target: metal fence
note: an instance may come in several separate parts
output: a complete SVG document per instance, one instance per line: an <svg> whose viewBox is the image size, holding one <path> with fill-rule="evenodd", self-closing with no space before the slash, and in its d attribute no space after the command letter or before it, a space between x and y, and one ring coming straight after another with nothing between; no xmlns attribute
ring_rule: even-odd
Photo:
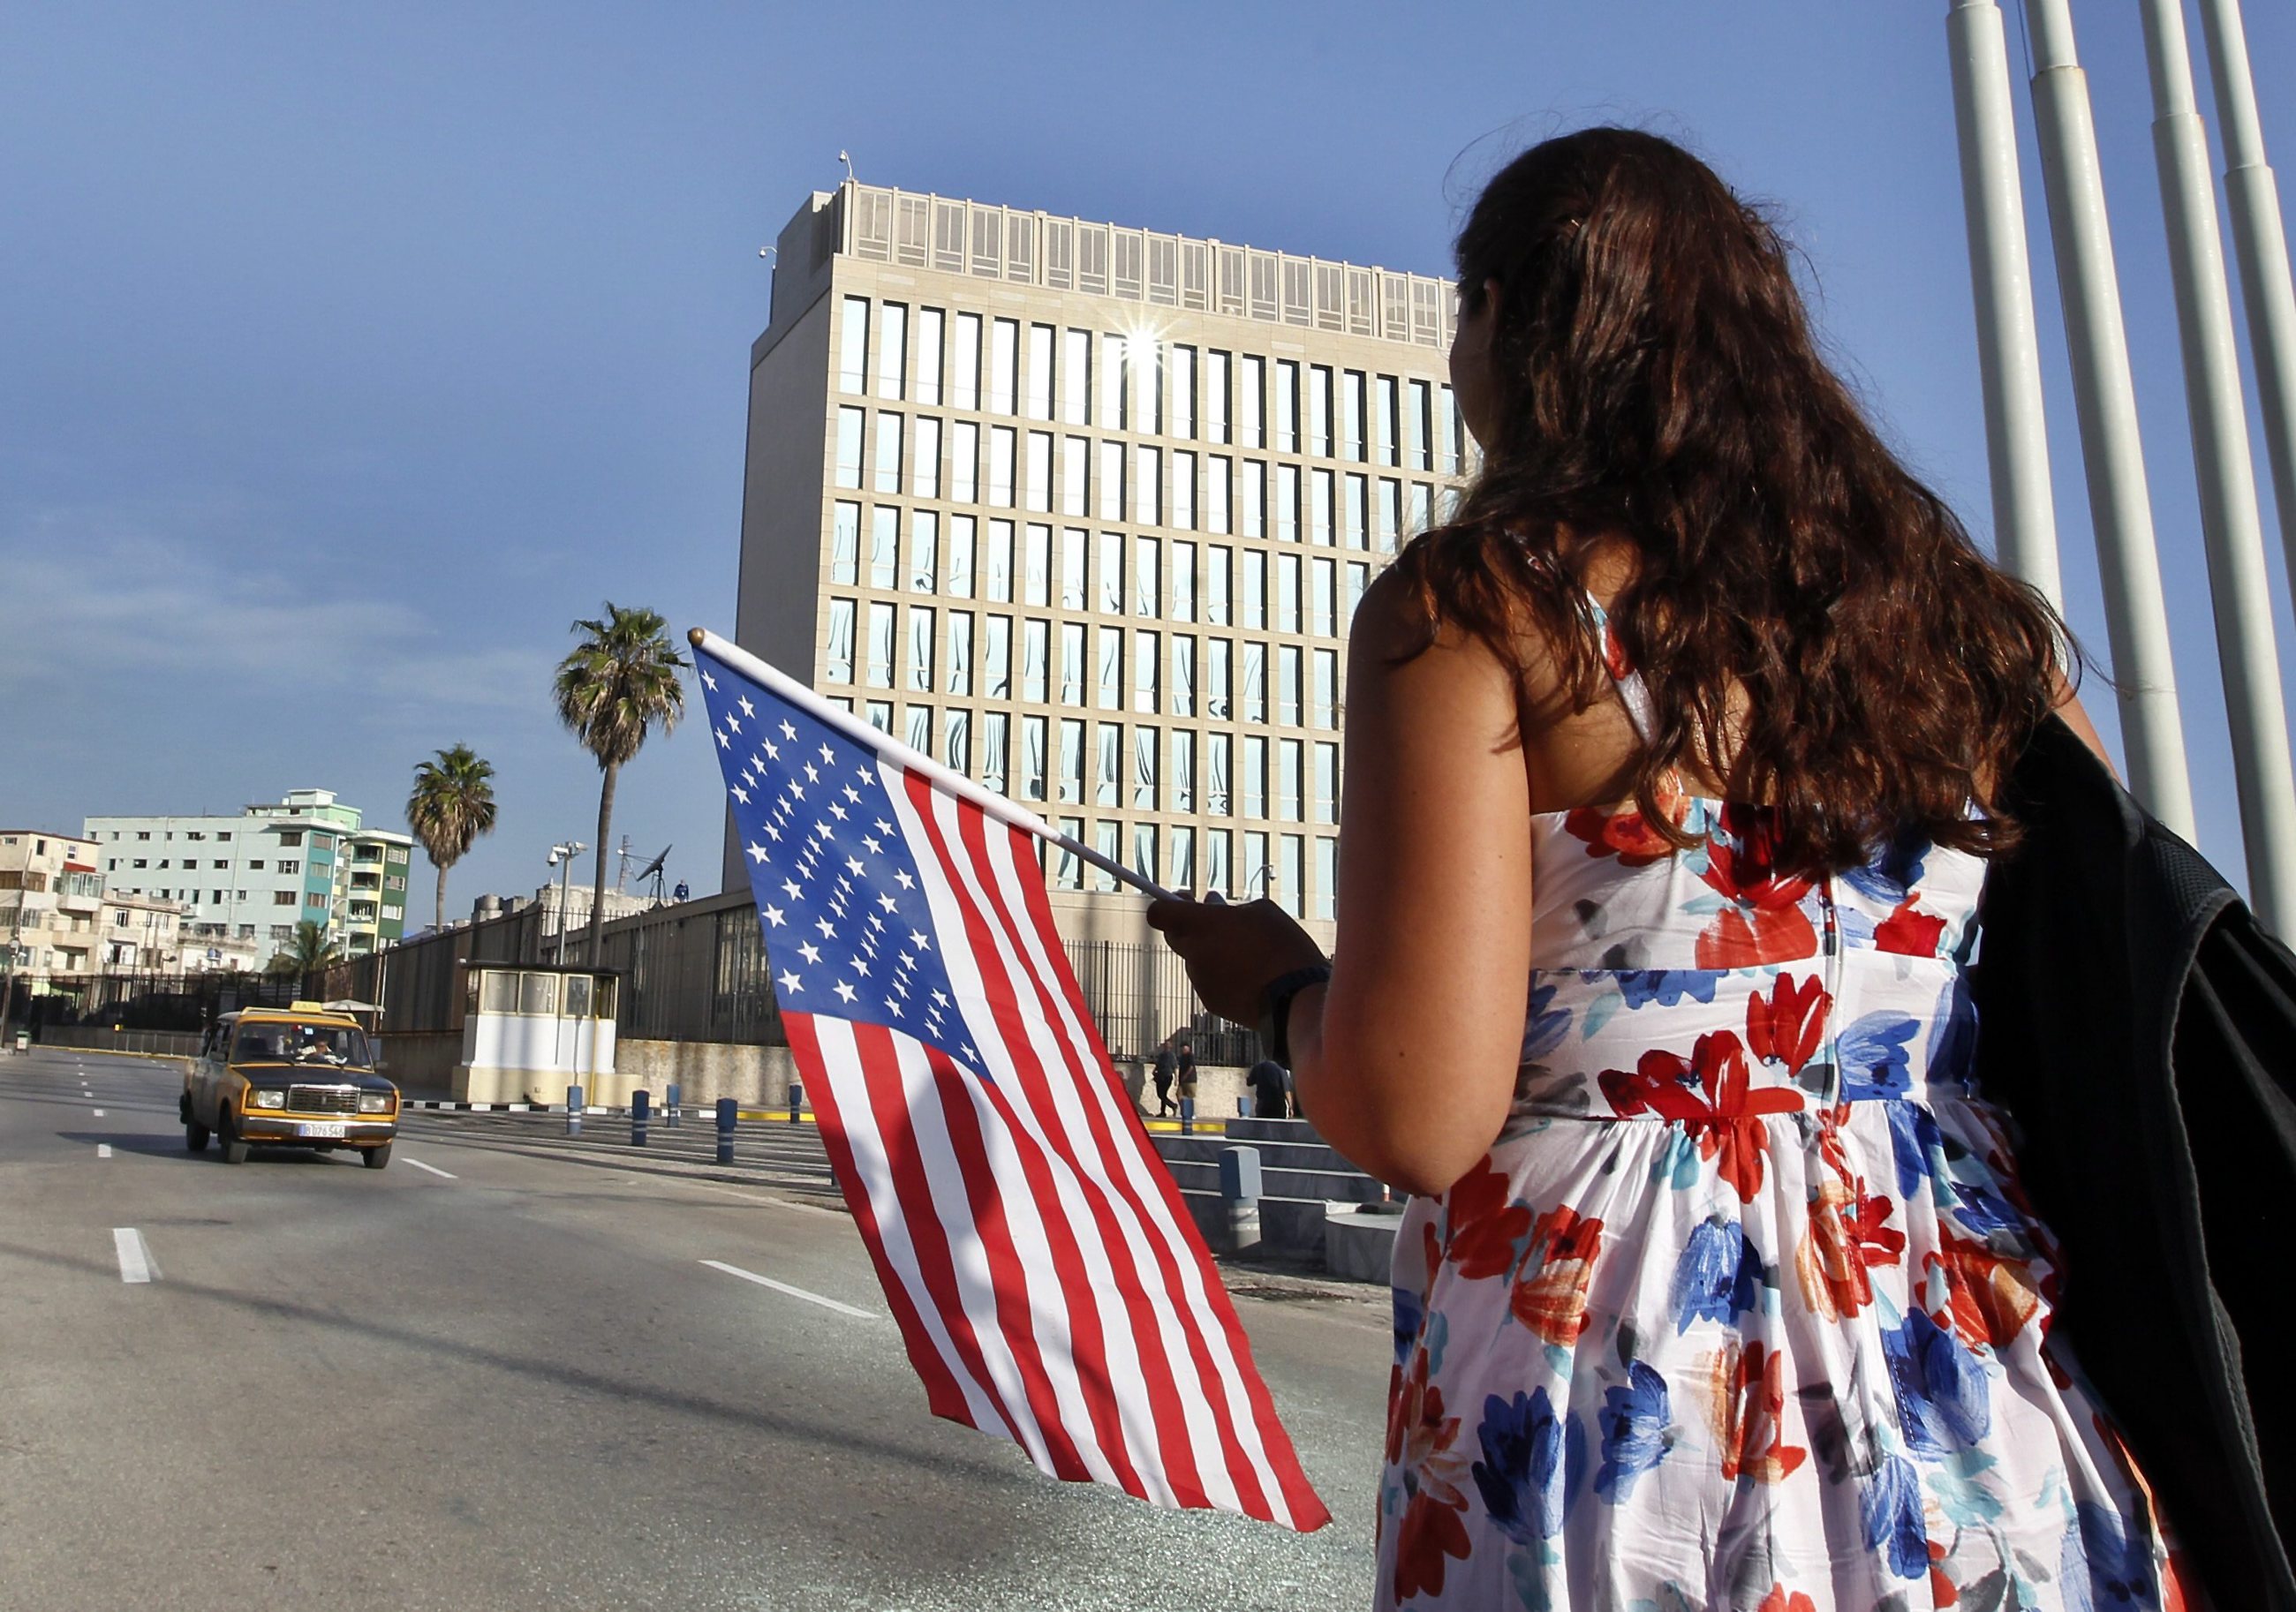
<svg viewBox="0 0 2296 1612"><path fill-rule="evenodd" d="M42 1026L194 1033L226 1011L297 1000L348 1000L381 1005L380 1028L386 1034L460 1032L465 1011L465 966L471 962L555 962L561 947L547 913L529 906L332 966L307 978L226 974L111 976L65 983L70 988L34 1000ZM622 1038L772 1045L786 1044L754 904L737 893L658 907L605 926L602 966L621 977L618 1032ZM1179 960L1161 945L1100 940L1068 942L1066 957L1104 1044L1118 1061L1148 1058L1175 1030L1189 1029L1201 1064L1249 1064L1258 1053L1250 1030L1209 1014L1195 999ZM571 961L582 961L586 937L579 929L565 937Z"/></svg>

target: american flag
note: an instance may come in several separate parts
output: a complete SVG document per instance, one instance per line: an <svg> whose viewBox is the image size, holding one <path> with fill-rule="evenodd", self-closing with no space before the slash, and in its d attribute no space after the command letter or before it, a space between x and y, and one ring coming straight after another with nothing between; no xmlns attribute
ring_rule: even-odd
<svg viewBox="0 0 2296 1612"><path fill-rule="evenodd" d="M695 634L696 662L735 826L746 856L783 1019L827 1150L934 1414L1013 1439L1039 1469L1065 1480L1102 1482L1162 1505L1231 1510L1307 1531L1329 1520L1276 1417L1226 1293L1106 1053L1064 957L1031 841L1040 822L857 721L723 639Z"/></svg>

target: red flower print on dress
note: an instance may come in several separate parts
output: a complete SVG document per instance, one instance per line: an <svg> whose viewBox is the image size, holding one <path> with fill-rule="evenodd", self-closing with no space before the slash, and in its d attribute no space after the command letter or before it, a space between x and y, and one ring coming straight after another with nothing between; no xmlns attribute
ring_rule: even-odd
<svg viewBox="0 0 2296 1612"><path fill-rule="evenodd" d="M1947 1552L1943 1543L1933 1538L1928 1542L1927 1551L1930 1559L1930 1581L1933 1607L1940 1608L1956 1606L1959 1600L1957 1591L1944 1571L1943 1563Z"/></svg>
<svg viewBox="0 0 2296 1612"><path fill-rule="evenodd" d="M1759 810L1729 805L1721 809L1721 831L1710 837L1703 881L1731 904L1716 916L1697 941L1695 961L1700 968L1738 968L1793 961L1813 956L1817 950L1816 934L1800 904L1812 887L1807 879L1781 875L1774 866L1767 821Z"/></svg>
<svg viewBox="0 0 2296 1612"><path fill-rule="evenodd" d="M1395 1575L1398 1603L1418 1593L1440 1594L1448 1559L1465 1559L1471 1545L1461 1517L1468 1504L1458 1481L1469 1466L1467 1453L1454 1449L1462 1426L1459 1417L1446 1417L1440 1387L1428 1383L1429 1354L1423 1346L1418 1349L1390 1403L1386 1458L1390 1466L1399 1466L1409 1497L1398 1530Z"/></svg>
<svg viewBox="0 0 2296 1612"><path fill-rule="evenodd" d="M1800 1592L1789 1592L1781 1583L1775 1583L1759 1605L1756 1612L1816 1612L1810 1596Z"/></svg>
<svg viewBox="0 0 2296 1612"><path fill-rule="evenodd" d="M1509 1179L1504 1172L1488 1167L1488 1156L1482 1166L1454 1184L1447 1195L1449 1232L1445 1258L1456 1266L1460 1276L1471 1280L1508 1275L1513 1271L1533 1224L1532 1211L1525 1205L1509 1202Z"/></svg>
<svg viewBox="0 0 2296 1612"><path fill-rule="evenodd" d="M1813 1311L1828 1322L1859 1313L1873 1303L1873 1288L1866 1272L1871 1266L1897 1264L1907 1241L1903 1232L1886 1224L1897 1207L1890 1198L1865 1194L1863 1181L1824 1180L1809 1206L1809 1222L1797 1250L1797 1266L1806 1298Z"/></svg>
<svg viewBox="0 0 2296 1612"><path fill-rule="evenodd" d="M1757 1482L1775 1483L1801 1467L1808 1452L1784 1442L1783 1412L1785 1395L1783 1356L1757 1339L1742 1346L1734 1342L1715 1352L1710 1371L1710 1417L1725 1481L1736 1481L1742 1475Z"/></svg>
<svg viewBox="0 0 2296 1612"><path fill-rule="evenodd" d="M2029 1265L2023 1259L1997 1254L1983 1244L1959 1236L1940 1226L1941 1248L1923 1257L1924 1270L1943 1274L1949 1295L1948 1311L1933 1317L1940 1326L1951 1329L1965 1345L1987 1344L1998 1350L2013 1341L2039 1309L2040 1297Z"/></svg>
<svg viewBox="0 0 2296 1612"><path fill-rule="evenodd" d="M1749 995L1747 1013L1747 1045L1758 1059L1783 1063L1790 1074L1798 1075L1820 1045L1831 1001L1817 976L1809 976L1798 984L1791 975L1781 972L1768 998L1756 993Z"/></svg>
<svg viewBox="0 0 2296 1612"><path fill-rule="evenodd" d="M1634 868L1654 864L1677 855L1677 847L1651 824L1639 809L1632 806L1615 813L1594 806L1569 811L1563 823L1566 833L1587 843L1589 857L1616 856L1622 867ZM1659 807L1670 822L1679 827L1686 814L1685 798L1670 773L1660 779L1656 787Z"/></svg>
<svg viewBox="0 0 2296 1612"><path fill-rule="evenodd" d="M1946 919L1917 912L1918 893L1912 893L1875 927L1875 948L1882 952L1923 957L1934 957Z"/></svg>
<svg viewBox="0 0 2296 1612"><path fill-rule="evenodd" d="M1538 1217L1525 1264L1527 1272L1516 1284L1510 1297L1511 1313L1547 1343L1564 1346L1574 1344L1588 1327L1587 1293L1602 1240L1603 1220L1580 1216L1569 1207L1559 1207ZM1537 1258L1536 1270L1529 1269L1532 1258Z"/></svg>
<svg viewBox="0 0 2296 1612"><path fill-rule="evenodd" d="M1617 1116L1630 1118L1646 1110L1684 1124L1696 1135L1701 1158L1719 1160L1718 1172L1737 1191L1742 1201L1750 1202L1764 1179L1767 1137L1761 1117L1801 1110L1800 1094L1784 1087L1751 1087L1742 1043L1733 1031L1717 1031L1699 1037L1690 1060L1659 1048L1644 1052L1634 1073L1606 1069L1597 1077L1600 1087Z"/></svg>

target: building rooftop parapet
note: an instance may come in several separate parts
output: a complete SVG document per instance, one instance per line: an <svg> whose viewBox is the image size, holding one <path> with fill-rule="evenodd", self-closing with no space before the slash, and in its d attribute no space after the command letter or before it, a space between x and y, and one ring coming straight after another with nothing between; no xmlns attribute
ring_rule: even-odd
<svg viewBox="0 0 2296 1612"><path fill-rule="evenodd" d="M1440 348L1450 344L1454 315L1454 286L1447 279L964 200L848 181L833 192L816 192L783 233L775 266L773 327L782 327L812 304L834 256L1123 299L1174 308ZM795 297L782 296L784 273Z"/></svg>

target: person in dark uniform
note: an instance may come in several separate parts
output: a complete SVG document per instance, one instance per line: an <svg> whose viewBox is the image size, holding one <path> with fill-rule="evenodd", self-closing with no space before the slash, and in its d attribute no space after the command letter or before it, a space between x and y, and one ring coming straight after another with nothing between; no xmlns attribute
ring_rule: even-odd
<svg viewBox="0 0 2296 1612"><path fill-rule="evenodd" d="M1254 1117L1277 1118L1289 1117L1288 1076L1284 1068L1271 1059L1264 1059L1251 1068L1245 1077L1253 1093Z"/></svg>
<svg viewBox="0 0 2296 1612"><path fill-rule="evenodd" d="M1158 1105L1156 1111L1159 1117L1169 1115L1173 1110L1170 1094L1177 1067L1177 1057L1174 1046L1175 1037L1168 1037L1159 1047L1154 1063L1152 1076Z"/></svg>

